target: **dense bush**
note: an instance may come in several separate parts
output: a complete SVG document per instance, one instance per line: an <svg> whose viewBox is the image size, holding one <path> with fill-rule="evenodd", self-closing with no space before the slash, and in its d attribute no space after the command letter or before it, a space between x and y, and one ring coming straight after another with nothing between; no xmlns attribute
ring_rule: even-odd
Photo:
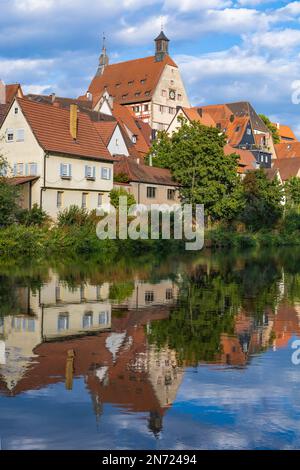
<svg viewBox="0 0 300 470"><path fill-rule="evenodd" d="M85 209L79 207L75 205L73 205L58 214L58 219L57 221L58 227L62 227L83 226L90 225L94 219L95 215L90 213Z"/></svg>
<svg viewBox="0 0 300 470"><path fill-rule="evenodd" d="M17 219L20 224L27 226L38 226L40 227L46 224L50 221L50 219L47 213L40 208L37 204L34 204L33 208L28 210L29 209L20 210L17 215Z"/></svg>
<svg viewBox="0 0 300 470"><path fill-rule="evenodd" d="M119 207L119 198L122 197L126 197L127 199L127 203L128 207L129 207L136 204L136 202L134 196L126 191L125 189L121 188L119 189L113 189L110 193L110 198L112 206L114 206L117 210Z"/></svg>

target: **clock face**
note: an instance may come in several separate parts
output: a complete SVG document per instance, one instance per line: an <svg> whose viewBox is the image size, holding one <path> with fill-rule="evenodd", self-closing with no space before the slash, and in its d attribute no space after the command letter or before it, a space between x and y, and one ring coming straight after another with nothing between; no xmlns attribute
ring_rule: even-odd
<svg viewBox="0 0 300 470"><path fill-rule="evenodd" d="M169 98L172 100L175 100L176 98L176 92L174 90L170 90L169 94Z"/></svg>

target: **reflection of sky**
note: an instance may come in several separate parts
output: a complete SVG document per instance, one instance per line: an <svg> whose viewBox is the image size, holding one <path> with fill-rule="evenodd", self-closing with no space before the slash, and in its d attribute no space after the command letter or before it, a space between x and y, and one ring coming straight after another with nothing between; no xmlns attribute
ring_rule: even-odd
<svg viewBox="0 0 300 470"><path fill-rule="evenodd" d="M157 448L168 449L202 448L209 449L236 448L264 448L273 449L300 448L300 398L299 394L300 376L300 366L294 366L291 361L292 349L289 347L275 352L271 350L262 355L253 357L248 369L234 369L203 366L197 369L187 370L173 406L164 416L164 429L158 441L148 430L147 423L148 413L130 413L108 404L104 404L104 412L97 424L90 396L82 379L75 380L73 392L67 392L62 384L52 385L43 390L28 392L14 398L0 397L0 434L3 448L34 449L58 448L79 449L115 449L142 448L153 449Z"/></svg>

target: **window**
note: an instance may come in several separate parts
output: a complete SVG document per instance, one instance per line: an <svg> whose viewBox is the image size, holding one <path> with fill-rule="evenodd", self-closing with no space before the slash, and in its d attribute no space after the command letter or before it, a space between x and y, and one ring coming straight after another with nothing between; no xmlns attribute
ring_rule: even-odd
<svg viewBox="0 0 300 470"><path fill-rule="evenodd" d="M15 107L14 112L15 115L18 115L19 111L18 107Z"/></svg>
<svg viewBox="0 0 300 470"><path fill-rule="evenodd" d="M57 208L61 208L63 204L63 192L59 191L57 193Z"/></svg>
<svg viewBox="0 0 300 470"><path fill-rule="evenodd" d="M83 319L83 328L91 328L93 325L93 312L88 312L84 314Z"/></svg>
<svg viewBox="0 0 300 470"><path fill-rule="evenodd" d="M82 193L82 208L85 209L87 208L88 197L88 193Z"/></svg>
<svg viewBox="0 0 300 470"><path fill-rule="evenodd" d="M159 108L161 114L165 113L164 112L164 106L160 105Z"/></svg>
<svg viewBox="0 0 300 470"><path fill-rule="evenodd" d="M116 88L119 88L121 85L121 83L117 83L116 86Z"/></svg>
<svg viewBox="0 0 300 470"><path fill-rule="evenodd" d="M17 166L16 174L22 176L24 173L24 167L23 163L18 163Z"/></svg>
<svg viewBox="0 0 300 470"><path fill-rule="evenodd" d="M221 123L217 123L216 126L217 129L220 130L221 130Z"/></svg>
<svg viewBox="0 0 300 470"><path fill-rule="evenodd" d="M146 79L141 79L140 82L141 84L145 84L146 83Z"/></svg>
<svg viewBox="0 0 300 470"><path fill-rule="evenodd" d="M239 132L240 130L240 126L237 126L235 132Z"/></svg>
<svg viewBox="0 0 300 470"><path fill-rule="evenodd" d="M140 106L135 106L134 105L133 110L135 113L139 113L140 111Z"/></svg>
<svg viewBox="0 0 300 470"><path fill-rule="evenodd" d="M61 290L60 286L56 286L55 291L56 303L61 303Z"/></svg>
<svg viewBox="0 0 300 470"><path fill-rule="evenodd" d="M178 94L178 101L182 101L182 95L180 94Z"/></svg>
<svg viewBox="0 0 300 470"><path fill-rule="evenodd" d="M154 292L152 291L148 291L146 292L145 293L145 303L150 304L148 303L153 303L154 301Z"/></svg>
<svg viewBox="0 0 300 470"><path fill-rule="evenodd" d="M163 96L161 97L166 97L167 95L167 91L166 90L162 90L161 95Z"/></svg>
<svg viewBox="0 0 300 470"><path fill-rule="evenodd" d="M135 95L137 97L139 97L141 94L141 92L136 92Z"/></svg>
<svg viewBox="0 0 300 470"><path fill-rule="evenodd" d="M174 189L168 189L167 194L168 201L169 200L175 200L175 196L176 192Z"/></svg>
<svg viewBox="0 0 300 470"><path fill-rule="evenodd" d="M247 135L251 135L252 134L251 129L252 128L248 128L247 131Z"/></svg>
<svg viewBox="0 0 300 470"><path fill-rule="evenodd" d="M104 194L100 193L98 195L98 207L102 207L103 203L103 195Z"/></svg>
<svg viewBox="0 0 300 470"><path fill-rule="evenodd" d="M149 111L149 105L147 104L148 105L144 105L144 111L147 112Z"/></svg>
<svg viewBox="0 0 300 470"><path fill-rule="evenodd" d="M61 164L60 167L60 175L62 179L71 179L72 175L72 165L70 164Z"/></svg>
<svg viewBox="0 0 300 470"><path fill-rule="evenodd" d="M85 292L85 286L81 286L80 289L80 296L81 302L85 302L86 301Z"/></svg>
<svg viewBox="0 0 300 470"><path fill-rule="evenodd" d="M175 114L175 109L171 107L169 107L169 114L173 114L171 115Z"/></svg>
<svg viewBox="0 0 300 470"><path fill-rule="evenodd" d="M85 178L91 180L95 180L96 176L96 168L91 166L86 165L85 168Z"/></svg>
<svg viewBox="0 0 300 470"><path fill-rule="evenodd" d="M172 86L174 85L174 81L173 78L170 82Z"/></svg>
<svg viewBox="0 0 300 470"><path fill-rule="evenodd" d="M170 289L166 289L166 300L173 300L173 289L169 288Z"/></svg>
<svg viewBox="0 0 300 470"><path fill-rule="evenodd" d="M136 135L132 135L132 141L135 145L137 142L137 136Z"/></svg>
<svg viewBox="0 0 300 470"><path fill-rule="evenodd" d="M101 312L99 315L99 325L108 325L109 323L109 312L105 311L107 312Z"/></svg>
<svg viewBox="0 0 300 470"><path fill-rule="evenodd" d="M102 168L101 171L101 178L105 180L111 180L111 169L109 168Z"/></svg>
<svg viewBox="0 0 300 470"><path fill-rule="evenodd" d="M37 176L38 171L37 168L37 164L35 163L29 163L28 166L28 176Z"/></svg>
<svg viewBox="0 0 300 470"><path fill-rule="evenodd" d="M6 134L7 136L7 142L13 142L14 140L14 131L12 129L8 129Z"/></svg>
<svg viewBox="0 0 300 470"><path fill-rule="evenodd" d="M150 96L151 92L150 91L146 91L145 94L146 96Z"/></svg>
<svg viewBox="0 0 300 470"><path fill-rule="evenodd" d="M131 86L134 84L134 81L132 80L128 82L128 85Z"/></svg>
<svg viewBox="0 0 300 470"><path fill-rule="evenodd" d="M265 163L268 163L268 156L266 154L265 159Z"/></svg>
<svg viewBox="0 0 300 470"><path fill-rule="evenodd" d="M16 141L19 142L23 142L25 139L25 130L23 129L17 129L16 134Z"/></svg>
<svg viewBox="0 0 300 470"><path fill-rule="evenodd" d="M122 99L125 99L128 95L129 94L124 94L123 96L122 94Z"/></svg>
<svg viewBox="0 0 300 470"><path fill-rule="evenodd" d="M64 331L69 330L69 314L67 313L60 313L58 317L58 331Z"/></svg>
<svg viewBox="0 0 300 470"><path fill-rule="evenodd" d="M156 196L156 188L154 187L147 187L147 198L152 199L154 199Z"/></svg>

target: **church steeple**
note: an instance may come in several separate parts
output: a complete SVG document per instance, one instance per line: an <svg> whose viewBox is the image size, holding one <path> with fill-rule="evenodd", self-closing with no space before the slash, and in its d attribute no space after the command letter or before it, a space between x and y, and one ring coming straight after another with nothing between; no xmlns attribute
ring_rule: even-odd
<svg viewBox="0 0 300 470"><path fill-rule="evenodd" d="M158 37L155 40L155 49L156 47L155 54L155 58L156 62L163 61L164 57L169 54L169 43L170 41L166 36L163 30L162 30Z"/></svg>
<svg viewBox="0 0 300 470"><path fill-rule="evenodd" d="M99 64L96 76L100 76L103 75L105 69L109 64L109 58L107 54L106 47L106 39L104 33L103 35L103 39L102 52L99 59Z"/></svg>

